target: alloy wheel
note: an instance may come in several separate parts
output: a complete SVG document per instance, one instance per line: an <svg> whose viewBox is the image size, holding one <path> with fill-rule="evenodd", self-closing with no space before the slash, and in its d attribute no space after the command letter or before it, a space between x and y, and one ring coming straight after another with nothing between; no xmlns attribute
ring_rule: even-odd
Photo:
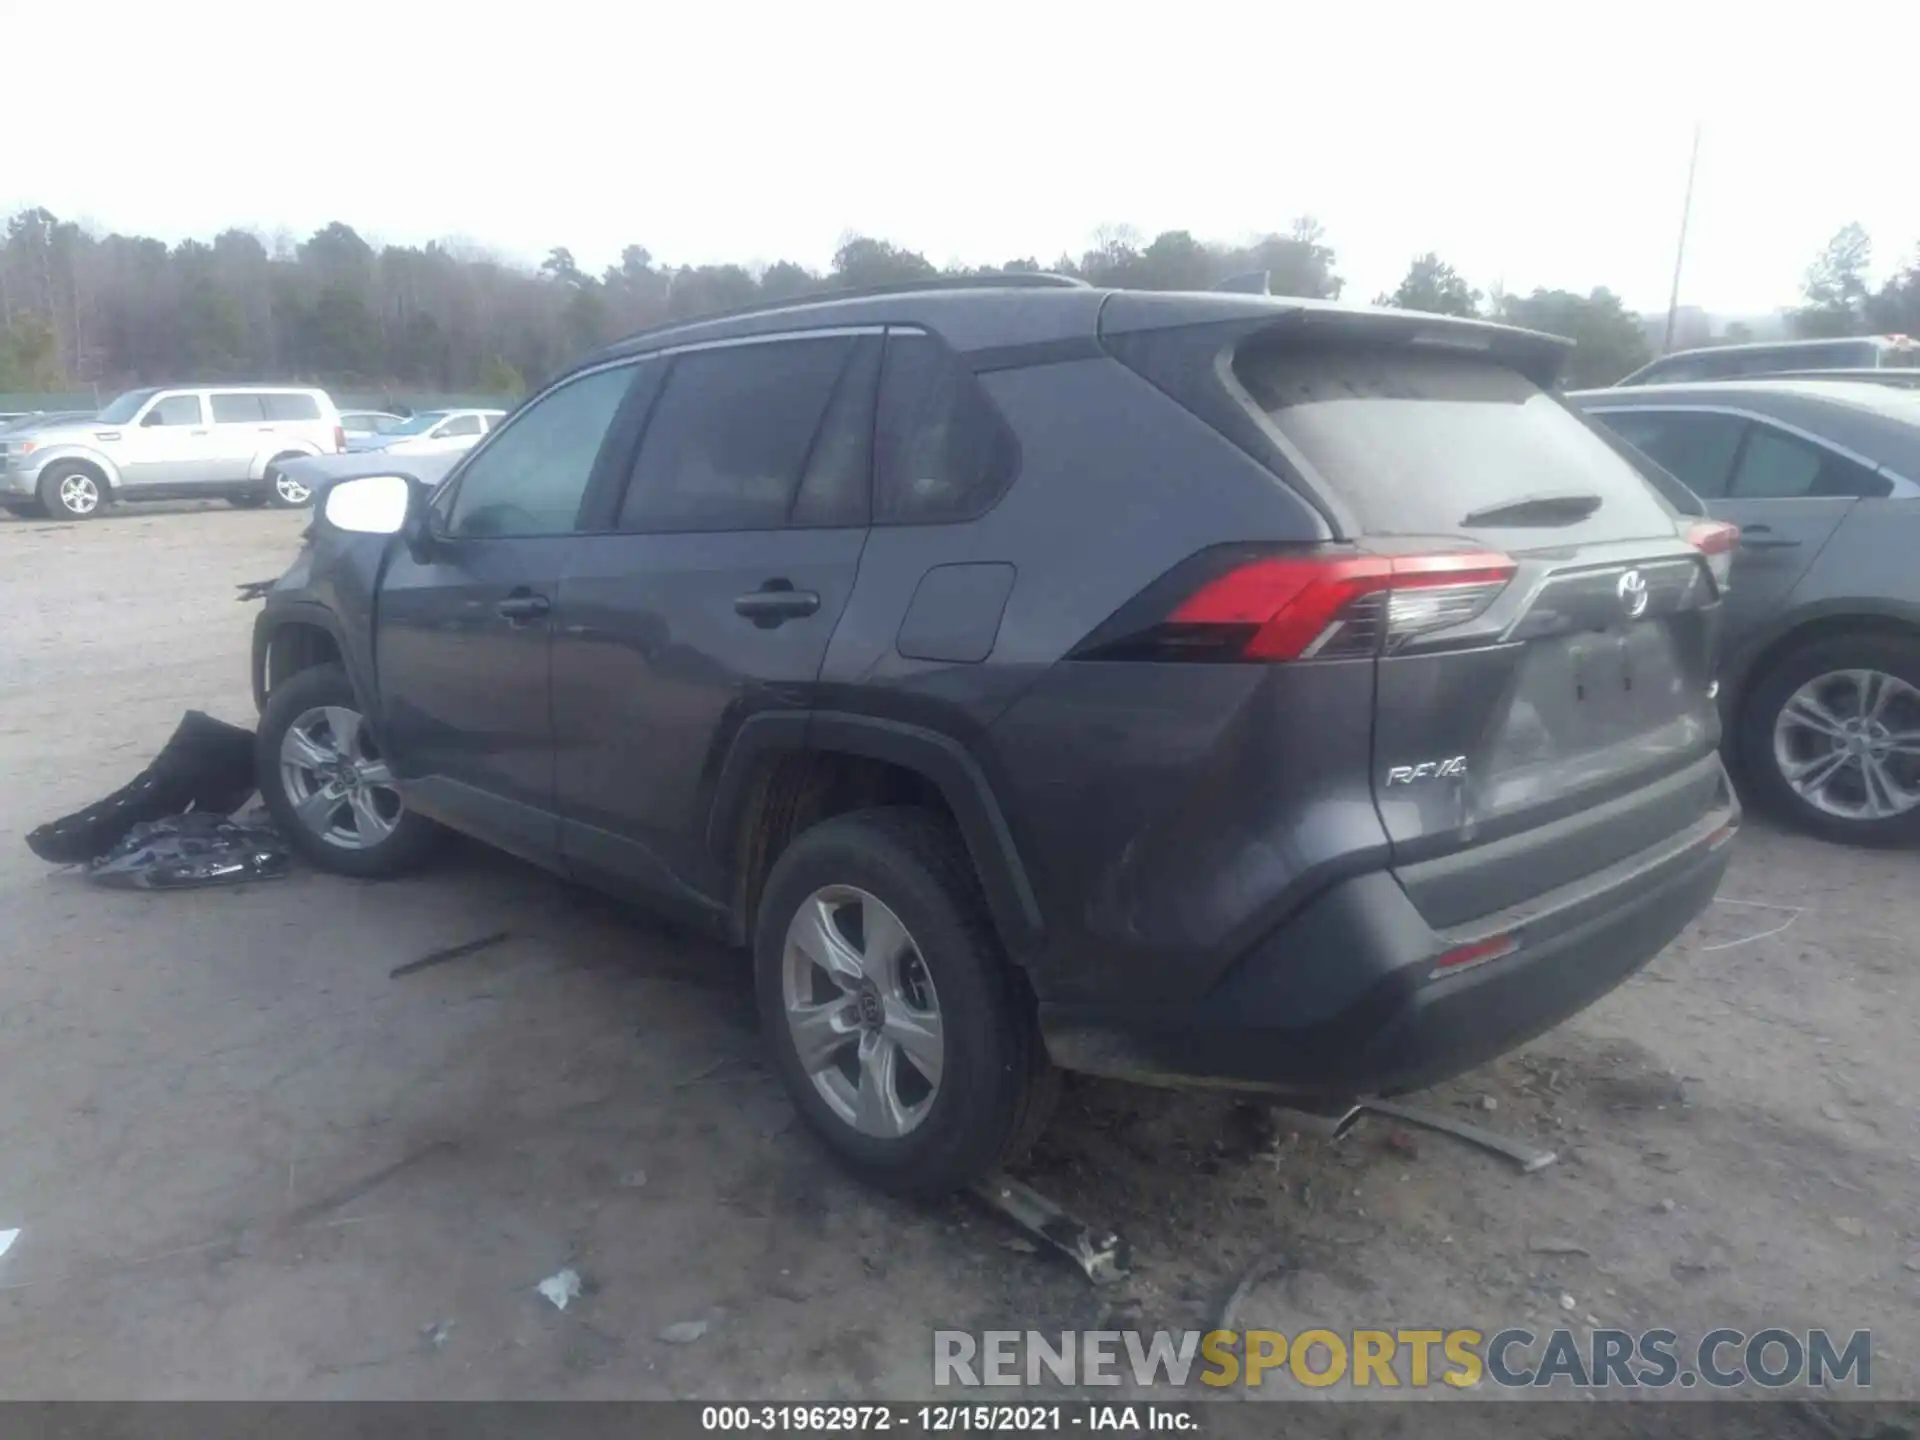
<svg viewBox="0 0 1920 1440"><path fill-rule="evenodd" d="M59 498L61 506L70 513L79 516L89 515L98 508L100 501L99 485L92 478L82 473L73 473L62 478L59 485Z"/></svg>
<svg viewBox="0 0 1920 1440"><path fill-rule="evenodd" d="M285 504L291 507L296 507L306 505L311 497L311 489L281 472L277 472L273 482L276 493Z"/></svg>
<svg viewBox="0 0 1920 1440"><path fill-rule="evenodd" d="M1773 752L1781 777L1800 798L1823 813L1845 820L1883 820L1906 814L1920 804L1920 690L1896 676L1874 669L1852 669L1822 674L1801 685L1783 705L1774 725Z"/></svg>
<svg viewBox="0 0 1920 1440"><path fill-rule="evenodd" d="M405 811L387 764L379 755L361 714L345 707L327 706L306 710L287 728L279 749L282 784L299 823L327 843L349 850L367 849L390 837Z"/></svg>
<svg viewBox="0 0 1920 1440"><path fill-rule="evenodd" d="M893 911L868 892L846 886L827 886L814 892L798 909L787 930L783 958L783 994L787 1023L801 1067L834 1115L861 1134L894 1140L913 1131L926 1117L939 1090L945 1050L941 1011L930 973L911 935Z"/></svg>

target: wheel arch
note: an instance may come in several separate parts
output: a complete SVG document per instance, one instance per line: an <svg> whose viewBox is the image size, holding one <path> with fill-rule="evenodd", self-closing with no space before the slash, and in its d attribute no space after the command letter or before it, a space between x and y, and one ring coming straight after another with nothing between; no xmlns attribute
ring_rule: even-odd
<svg viewBox="0 0 1920 1440"><path fill-rule="evenodd" d="M79 447L57 449L40 461L36 473L36 492L50 469L56 466L78 466L89 471L102 486L104 499L112 500L120 487L120 476L118 470L108 458L92 450Z"/></svg>
<svg viewBox="0 0 1920 1440"><path fill-rule="evenodd" d="M713 789L706 837L713 859L736 880L733 908L743 935L751 935L761 883L787 842L813 821L865 804L916 803L947 815L958 830L979 879L992 921L1009 956L1021 962L1036 949L1043 930L1042 915L1017 844L983 768L963 744L938 732L901 722L838 712L766 712L748 719L733 738Z"/></svg>
<svg viewBox="0 0 1920 1440"><path fill-rule="evenodd" d="M339 663L348 675L367 715L373 714L366 704L370 694L352 660L337 620L323 608L304 605L277 613L264 613L255 624L251 676L256 711L263 710L271 691L294 674L327 663Z"/></svg>
<svg viewBox="0 0 1920 1440"><path fill-rule="evenodd" d="M1744 645L1734 657L1725 682L1724 713L1729 723L1736 723L1755 687L1792 652L1809 645L1842 636L1860 634L1896 635L1920 638L1920 604L1882 598L1837 599L1793 611Z"/></svg>
<svg viewBox="0 0 1920 1440"><path fill-rule="evenodd" d="M255 482L264 481L270 468L275 464L284 460L317 456L323 453L318 447L305 442L281 440L275 447L266 447L257 453L249 472L249 480Z"/></svg>

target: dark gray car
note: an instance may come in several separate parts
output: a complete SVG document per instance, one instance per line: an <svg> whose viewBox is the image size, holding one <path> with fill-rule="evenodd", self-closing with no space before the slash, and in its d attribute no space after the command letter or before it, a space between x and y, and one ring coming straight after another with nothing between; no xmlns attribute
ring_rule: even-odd
<svg viewBox="0 0 1920 1440"><path fill-rule="evenodd" d="M858 1173L893 1189L943 1190L984 1174L1036 1131L1057 1066L1130 1078L1244 1084L1320 1107L1431 1084L1521 1043L1607 992L1666 945L1714 895L1737 821L1710 694L1720 591L1711 562L1627 456L1552 393L1562 342L1479 323L1245 295L1136 294L1040 278L795 302L650 333L596 355L534 396L432 488L406 468L333 483L307 546L267 599L253 647L263 794L310 860L347 875L386 875L424 858L444 824L592 884L642 896L752 950L772 1059L813 1129Z"/></svg>
<svg viewBox="0 0 1920 1440"><path fill-rule="evenodd" d="M1920 834L1920 392L1809 378L1599 390L1569 397L1696 492L1703 510L1742 528L1729 594L1721 696L1735 767L1758 802L1810 832L1855 843L1909 843Z"/></svg>

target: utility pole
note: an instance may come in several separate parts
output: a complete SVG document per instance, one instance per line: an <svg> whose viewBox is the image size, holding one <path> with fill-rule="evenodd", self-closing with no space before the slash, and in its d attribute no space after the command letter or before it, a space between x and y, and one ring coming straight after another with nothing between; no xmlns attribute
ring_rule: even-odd
<svg viewBox="0 0 1920 1440"><path fill-rule="evenodd" d="M1694 129L1668 310L1662 354L1670 353L1673 347L1682 272L1701 135L1701 124L1697 121Z"/></svg>

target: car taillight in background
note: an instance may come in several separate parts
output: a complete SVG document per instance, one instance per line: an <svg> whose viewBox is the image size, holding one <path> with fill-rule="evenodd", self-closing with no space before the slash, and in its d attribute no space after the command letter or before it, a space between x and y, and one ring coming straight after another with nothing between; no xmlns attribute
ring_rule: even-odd
<svg viewBox="0 0 1920 1440"><path fill-rule="evenodd" d="M346 435L343 425L336 424L334 428L334 444L336 453L344 452L346 448Z"/></svg>
<svg viewBox="0 0 1920 1440"><path fill-rule="evenodd" d="M1511 558L1494 552L1474 551L1415 555L1291 554L1248 557L1185 592L1158 617L1128 606L1075 653L1081 658L1269 662L1367 657L1390 651L1415 635L1463 623L1480 614L1508 584L1518 569Z"/></svg>
<svg viewBox="0 0 1920 1440"><path fill-rule="evenodd" d="M1719 590L1723 592L1728 588L1734 552L1738 543L1740 532L1736 525L1715 521L1702 521L1688 525L1686 539L1705 556Z"/></svg>

